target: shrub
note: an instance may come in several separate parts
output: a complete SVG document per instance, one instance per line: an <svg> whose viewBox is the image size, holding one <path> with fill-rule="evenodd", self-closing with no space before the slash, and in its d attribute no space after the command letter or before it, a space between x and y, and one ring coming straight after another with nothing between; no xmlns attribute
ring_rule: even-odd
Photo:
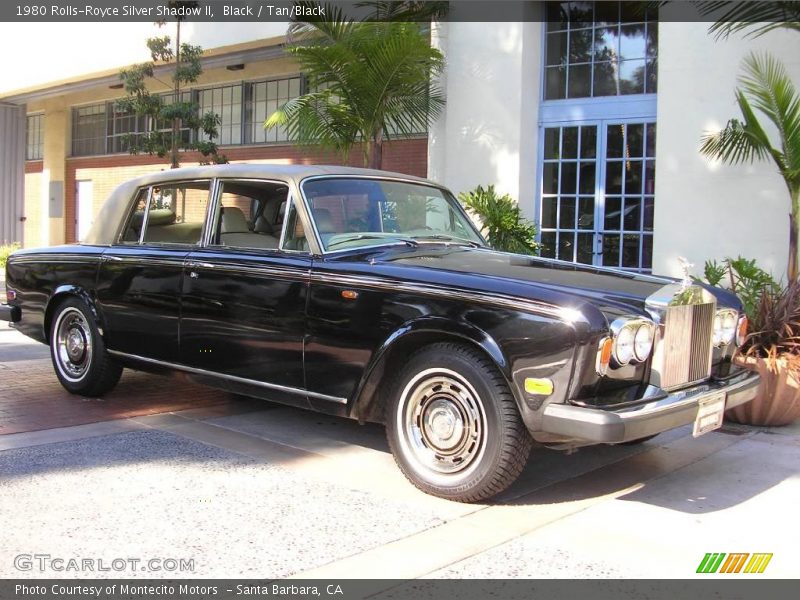
<svg viewBox="0 0 800 600"><path fill-rule="evenodd" d="M780 286L769 273L757 266L755 259L746 259L740 256L735 259L728 257L721 264L714 260L705 262L704 275L709 284L714 286L727 285L739 297L743 304L745 312L750 320L754 320L762 295L766 292L776 292L780 291Z"/></svg>
<svg viewBox="0 0 800 600"><path fill-rule="evenodd" d="M6 244L0 245L0 269L4 269L8 258L11 253L20 248L20 244L16 243Z"/></svg>
<svg viewBox="0 0 800 600"><path fill-rule="evenodd" d="M785 359L787 367L796 374L800 374L800 281L796 280L789 283L786 287L766 288L760 297L753 315L749 317L750 334L741 349L742 355L765 359L774 371L776 367L776 360Z"/></svg>
<svg viewBox="0 0 800 600"><path fill-rule="evenodd" d="M486 189L479 185L475 190L459 193L459 200L473 213L477 216L482 225L482 232L485 236L490 246L498 250L522 254L535 255L539 254L540 245L536 242L536 226L524 217L518 205L508 194L498 195L493 186L489 185Z"/></svg>

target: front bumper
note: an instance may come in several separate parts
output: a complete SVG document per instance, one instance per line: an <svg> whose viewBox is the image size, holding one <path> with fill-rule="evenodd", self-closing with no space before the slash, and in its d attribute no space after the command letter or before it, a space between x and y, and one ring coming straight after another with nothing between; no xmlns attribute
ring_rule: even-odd
<svg viewBox="0 0 800 600"><path fill-rule="evenodd" d="M663 393L651 402L644 402L632 407L616 410L591 408L561 404L551 404L545 407L542 423L542 431L570 439L596 443L617 443L636 440L694 422L697 415L700 401L719 392L726 392L726 410L747 402L755 397L760 380L757 372L745 371L723 381L709 381L667 394Z"/></svg>
<svg viewBox="0 0 800 600"><path fill-rule="evenodd" d="M21 311L19 307L7 305L8 304L0 304L0 321L7 321L11 323L15 323L21 320Z"/></svg>

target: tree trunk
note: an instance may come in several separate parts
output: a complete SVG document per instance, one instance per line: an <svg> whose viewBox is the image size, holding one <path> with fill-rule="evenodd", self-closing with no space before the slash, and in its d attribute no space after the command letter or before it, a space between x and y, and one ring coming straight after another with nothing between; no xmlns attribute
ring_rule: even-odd
<svg viewBox="0 0 800 600"><path fill-rule="evenodd" d="M798 276L798 229L800 225L800 187L796 190L792 190L792 210L789 216L790 223L789 240L789 255L788 260L787 275L789 282L797 280Z"/></svg>
<svg viewBox="0 0 800 600"><path fill-rule="evenodd" d="M382 145L383 143L382 132L378 132L370 142L368 145L368 160L367 167L373 169L382 169Z"/></svg>
<svg viewBox="0 0 800 600"><path fill-rule="evenodd" d="M180 119L174 117L172 125L171 146L171 168L177 168L180 166L178 154L178 141L180 134ZM180 102L180 80L178 76L177 70L180 66L181 54L181 42L180 37L181 23L178 19L176 31L176 59L175 63L176 73L174 81L174 85L175 103Z"/></svg>

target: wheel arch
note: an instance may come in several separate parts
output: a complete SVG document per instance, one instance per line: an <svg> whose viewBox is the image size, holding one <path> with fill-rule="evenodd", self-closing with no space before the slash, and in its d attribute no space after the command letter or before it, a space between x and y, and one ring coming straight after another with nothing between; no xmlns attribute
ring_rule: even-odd
<svg viewBox="0 0 800 600"><path fill-rule="evenodd" d="M462 344L477 350L488 357L501 374L516 399L517 395L511 382L509 361L495 340L483 330L467 323L455 323L451 320L442 318L425 318L406 324L389 336L375 353L359 385L349 410L349 415L361 421L377 422L382 423L384 402L380 395L381 391L387 389L380 384L384 380L387 368L420 349L435 343L448 342Z"/></svg>
<svg viewBox="0 0 800 600"><path fill-rule="evenodd" d="M70 298L77 298L83 301L89 308L96 325L101 335L104 335L104 331L101 317L92 297L86 289L81 286L69 284L64 284L54 289L47 302L45 309L43 323L43 333L46 343L50 344L50 332L53 318L57 307L64 301Z"/></svg>

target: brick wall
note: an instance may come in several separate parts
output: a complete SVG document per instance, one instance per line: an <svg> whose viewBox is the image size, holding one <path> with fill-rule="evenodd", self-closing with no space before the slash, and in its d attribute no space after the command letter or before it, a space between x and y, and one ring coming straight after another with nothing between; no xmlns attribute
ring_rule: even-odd
<svg viewBox="0 0 800 600"><path fill-rule="evenodd" d="M137 176L168 169L167 161L145 155L113 155L111 156L74 158L67 159L65 187L65 234L67 243L74 242L76 238L76 217L77 211L76 182L82 180L93 180L93 207L95 214L112 190L121 183ZM227 148L221 150L232 163L325 164L344 164L336 154L312 148L301 148L293 146L254 146ZM388 141L384 146L383 169L423 177L427 176L427 138ZM195 153L187 153L182 156L182 164L186 166L196 165L201 157ZM350 156L348 165L361 165L361 149L355 149Z"/></svg>

